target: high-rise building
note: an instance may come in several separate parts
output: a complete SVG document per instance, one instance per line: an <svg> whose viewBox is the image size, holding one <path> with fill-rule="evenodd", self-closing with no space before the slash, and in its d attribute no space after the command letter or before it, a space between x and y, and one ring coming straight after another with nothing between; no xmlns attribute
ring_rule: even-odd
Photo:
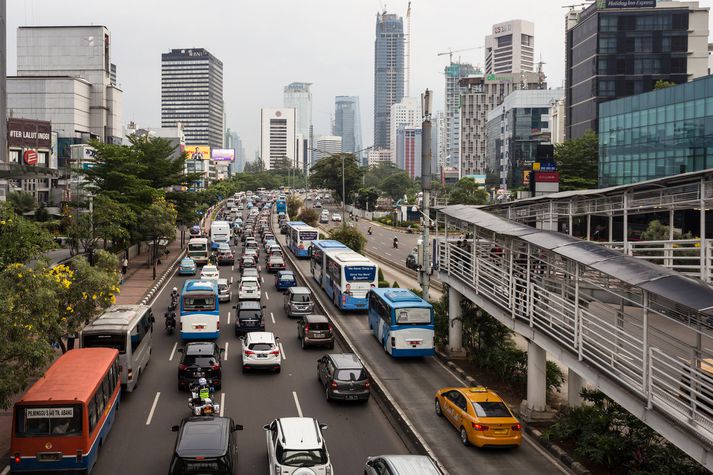
<svg viewBox="0 0 713 475"><path fill-rule="evenodd" d="M316 146L314 151L313 149L313 164L320 160L333 154L341 153L343 151L342 144L342 137L336 136L327 135L323 136L316 137Z"/></svg>
<svg viewBox="0 0 713 475"><path fill-rule="evenodd" d="M554 101L550 105L550 110L549 114L550 118L551 142L553 144L558 144L565 141L565 100L563 96Z"/></svg>
<svg viewBox="0 0 713 475"><path fill-rule="evenodd" d="M394 147L396 151L396 166L403 170L412 178L421 177L422 170L421 166L422 152L422 128L418 126L401 125L397 130Z"/></svg>
<svg viewBox="0 0 713 475"><path fill-rule="evenodd" d="M465 92L459 84L461 78L483 73L478 71L470 64L466 63L452 63L445 67L445 116L444 114L445 140L444 147L445 149L444 162L439 162L439 166L457 166L459 162L460 136L460 99L461 93Z"/></svg>
<svg viewBox="0 0 713 475"><path fill-rule="evenodd" d="M262 160L264 169L269 170L282 163L286 160L292 165L296 157L295 108L272 109L264 108L261 111L261 147L260 156Z"/></svg>
<svg viewBox="0 0 713 475"><path fill-rule="evenodd" d="M400 126L420 127L423 120L420 98L405 97L399 102L392 105L390 117L390 139L392 155L392 160L396 165L397 161L397 152L395 143L397 132Z"/></svg>
<svg viewBox="0 0 713 475"><path fill-rule="evenodd" d="M492 34L485 36L485 74L505 74L535 71L534 54L534 24L524 20L511 20L493 25Z"/></svg>
<svg viewBox="0 0 713 475"><path fill-rule="evenodd" d="M342 137L342 151L352 153L362 150L361 125L359 102L358 96L336 96L335 101L335 117L333 134Z"/></svg>
<svg viewBox="0 0 713 475"><path fill-rule="evenodd" d="M295 135L302 135L302 141L308 145L306 159L309 164L310 151L312 136L312 97L310 89L311 83L299 82L294 82L284 87L284 107L295 109Z"/></svg>
<svg viewBox="0 0 713 475"><path fill-rule="evenodd" d="M403 20L400 16L384 12L377 14L375 48L374 91L374 147L390 148L390 142L391 106L401 101L404 95L404 41Z"/></svg>
<svg viewBox="0 0 713 475"><path fill-rule="evenodd" d="M225 144L226 148L233 149L235 150L235 157L229 166L229 171L230 175L243 172L246 161L245 150L242 141L237 132L228 127L226 133Z"/></svg>
<svg viewBox="0 0 713 475"><path fill-rule="evenodd" d="M446 132L445 125L445 113L442 111L438 111L434 114L432 114L433 121L432 126L436 132L438 137L437 144L437 153L434 153L432 162L435 164L436 170L440 170L446 162L447 152Z"/></svg>
<svg viewBox="0 0 713 475"><path fill-rule="evenodd" d="M700 7L698 1L651 1L643 2L610 2L618 6L649 4L644 7L635 6L622 8L609 7L609 2L595 2L580 12L574 11L567 14L566 49L566 135L568 139L580 138L587 130L598 131L598 107L601 102L651 91L660 80L681 84L708 74L708 28L709 9Z"/></svg>
<svg viewBox="0 0 713 475"><path fill-rule="evenodd" d="M215 148L222 148L224 139L223 67L223 63L209 52L201 47L191 49L172 49L169 53L162 53L161 80L161 118L163 127L174 127L178 121L184 124L187 145L208 145Z"/></svg>

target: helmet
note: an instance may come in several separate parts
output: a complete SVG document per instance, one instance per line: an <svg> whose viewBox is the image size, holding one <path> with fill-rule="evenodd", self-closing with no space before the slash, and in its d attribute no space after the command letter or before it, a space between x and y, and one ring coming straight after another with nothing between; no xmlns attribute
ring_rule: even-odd
<svg viewBox="0 0 713 475"><path fill-rule="evenodd" d="M200 386L204 386L207 385L207 381L206 378L201 377L198 381L198 383Z"/></svg>
<svg viewBox="0 0 713 475"><path fill-rule="evenodd" d="M175 292L177 292L177 287L173 287L172 291Z"/></svg>

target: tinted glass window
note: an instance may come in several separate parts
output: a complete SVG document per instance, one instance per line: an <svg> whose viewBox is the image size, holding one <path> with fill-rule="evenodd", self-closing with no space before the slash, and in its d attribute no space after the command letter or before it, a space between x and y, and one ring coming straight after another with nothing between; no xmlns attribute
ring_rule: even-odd
<svg viewBox="0 0 713 475"><path fill-rule="evenodd" d="M269 343L253 343L248 346L249 350L260 351L268 351L273 349L273 345Z"/></svg>
<svg viewBox="0 0 713 475"><path fill-rule="evenodd" d="M245 311L240 311L238 315L239 320L250 319L260 319L261 315L259 310L243 310Z"/></svg>
<svg viewBox="0 0 713 475"><path fill-rule="evenodd" d="M329 330L329 324L326 322L318 322L316 323L308 323L309 325L309 330L325 331Z"/></svg>
<svg viewBox="0 0 713 475"><path fill-rule="evenodd" d="M366 374L364 370L356 368L358 369L341 369L337 371L335 375L335 379L342 381L357 381L361 380L366 379Z"/></svg>
<svg viewBox="0 0 713 475"><path fill-rule="evenodd" d="M184 301L184 310L215 310L215 298L213 295L207 296L184 296L183 303Z"/></svg>
<svg viewBox="0 0 713 475"><path fill-rule="evenodd" d="M126 334L82 334L82 347L86 348L103 347L117 349L122 354L124 354L126 350Z"/></svg>
<svg viewBox="0 0 713 475"><path fill-rule="evenodd" d="M478 417L511 417L511 414L505 404L501 402L472 402L473 406Z"/></svg>
<svg viewBox="0 0 713 475"><path fill-rule="evenodd" d="M194 365L202 367L212 366L217 364L216 359L212 356L204 356L186 355L183 360L185 365Z"/></svg>
<svg viewBox="0 0 713 475"><path fill-rule="evenodd" d="M311 300L310 296L305 294L293 294L291 298L292 303L293 302L302 303L309 303Z"/></svg>
<svg viewBox="0 0 713 475"><path fill-rule="evenodd" d="M57 435L80 435L82 432L82 405L63 404L60 406L17 406L15 410L16 412L16 423L15 432L18 437L27 437Z"/></svg>

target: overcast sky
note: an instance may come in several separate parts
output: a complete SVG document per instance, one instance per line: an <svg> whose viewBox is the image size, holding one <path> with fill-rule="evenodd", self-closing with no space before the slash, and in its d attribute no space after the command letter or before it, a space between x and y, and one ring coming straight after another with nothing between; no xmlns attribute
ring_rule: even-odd
<svg viewBox="0 0 713 475"><path fill-rule="evenodd" d="M16 74L16 34L18 26L103 24L110 29L112 36L112 60L118 67L118 81L124 92L123 123L133 120L140 126L160 126L160 54L172 48L204 47L224 62L224 92L228 126L237 131L243 140L250 161L259 147L260 108L283 106L283 87L291 82L312 82L314 135L331 133L330 118L334 112L334 96L339 95L359 95L362 117L363 145L371 145L373 138L373 64L376 14L385 7L381 0L44 0L9 0L8 5L8 75ZM543 60L549 87L562 87L564 80L564 5L582 2L567 0L412 0L412 80L411 95L416 96L427 88L435 91L434 109L443 110L444 82L443 70L449 56L437 56L438 52L481 46L493 24L513 19L525 19L535 23L535 55ZM483 66L483 49L455 54L453 58ZM405 17L408 0L388 0L385 9ZM700 5L711 7L713 0L701 0Z"/></svg>

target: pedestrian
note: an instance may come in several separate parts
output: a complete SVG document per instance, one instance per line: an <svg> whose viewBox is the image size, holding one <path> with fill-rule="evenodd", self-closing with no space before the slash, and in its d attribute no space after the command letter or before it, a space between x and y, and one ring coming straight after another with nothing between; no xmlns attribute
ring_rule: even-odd
<svg viewBox="0 0 713 475"><path fill-rule="evenodd" d="M126 257L124 257L121 264L122 268L121 270L122 274L122 282L125 277L128 270L129 261L128 260Z"/></svg>

